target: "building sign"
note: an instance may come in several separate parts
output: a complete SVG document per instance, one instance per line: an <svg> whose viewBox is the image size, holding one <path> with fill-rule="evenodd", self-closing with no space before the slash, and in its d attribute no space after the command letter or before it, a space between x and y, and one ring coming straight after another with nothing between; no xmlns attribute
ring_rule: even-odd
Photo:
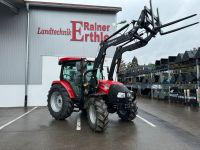
<svg viewBox="0 0 200 150"><path fill-rule="evenodd" d="M100 46L100 42L108 38L108 36L114 33L116 28L111 24L116 22L116 14L104 13L95 12L97 13L90 12L76 11L62 11L36 10L32 9L30 15L30 52L36 55L43 56L67 56L78 57L95 58L99 52ZM110 47L106 53L106 57L113 57L115 47Z"/></svg>
<svg viewBox="0 0 200 150"><path fill-rule="evenodd" d="M49 29L38 27L37 32L38 35L49 35L66 36L70 36L70 41L89 42L98 42L98 43L108 38L108 33L110 30L110 25L104 24L99 24L96 22L86 22L82 21L72 20L71 22L70 20L71 26L70 28L63 29L65 28L57 28L57 29L50 27Z"/></svg>

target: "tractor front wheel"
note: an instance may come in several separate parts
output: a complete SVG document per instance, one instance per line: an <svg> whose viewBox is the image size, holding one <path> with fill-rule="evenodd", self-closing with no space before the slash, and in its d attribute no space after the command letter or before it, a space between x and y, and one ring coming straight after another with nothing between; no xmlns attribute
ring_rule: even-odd
<svg viewBox="0 0 200 150"><path fill-rule="evenodd" d="M118 110L117 113L120 118L125 121L131 121L136 118L137 112L137 107L135 104L135 106L128 110Z"/></svg>
<svg viewBox="0 0 200 150"><path fill-rule="evenodd" d="M73 111L73 104L71 100L68 95L67 90L66 92L65 88L61 85L56 84L51 87L51 88L48 95L48 101L47 99L48 104L48 108L51 115L57 120L63 120L68 117L70 116Z"/></svg>
<svg viewBox="0 0 200 150"><path fill-rule="evenodd" d="M108 124L108 116L109 114L107 110L107 106L102 98L90 98L88 103L87 112L87 116L89 125L92 130L96 132L103 132L106 128Z"/></svg>

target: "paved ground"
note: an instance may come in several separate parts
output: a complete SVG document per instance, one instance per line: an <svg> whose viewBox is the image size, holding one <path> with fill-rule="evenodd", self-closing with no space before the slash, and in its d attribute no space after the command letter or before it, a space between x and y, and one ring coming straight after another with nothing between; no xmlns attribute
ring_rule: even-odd
<svg viewBox="0 0 200 150"><path fill-rule="evenodd" d="M144 99L138 98L139 116L132 122L124 122L119 119L117 115L109 115L110 123L108 129L103 133L95 133L90 130L87 124L87 121L85 117L79 113L75 113L65 121L56 121L50 116L46 107L39 107L33 110L33 108L26 109L20 108L0 108L0 150L59 150L63 149L70 150L87 150L91 149L100 150L200 150L200 114L199 109L192 108L177 104L170 104L155 100ZM81 130L77 131L76 129L77 125L77 118L81 117ZM15 121L6 126L6 123L11 121ZM31 112L22 116L21 115L31 110ZM22 118L16 118L20 116Z"/></svg>

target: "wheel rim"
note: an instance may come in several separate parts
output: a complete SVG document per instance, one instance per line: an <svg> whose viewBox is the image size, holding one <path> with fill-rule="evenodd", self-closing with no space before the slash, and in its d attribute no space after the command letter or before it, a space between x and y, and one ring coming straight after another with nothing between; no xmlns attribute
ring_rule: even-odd
<svg viewBox="0 0 200 150"><path fill-rule="evenodd" d="M96 122L96 110L94 106L95 105L90 105L89 110L89 116L92 124L95 124Z"/></svg>
<svg viewBox="0 0 200 150"><path fill-rule="evenodd" d="M51 97L50 103L51 101L51 107L54 112L59 112L62 108L62 104L63 102L61 94L58 92L54 92Z"/></svg>

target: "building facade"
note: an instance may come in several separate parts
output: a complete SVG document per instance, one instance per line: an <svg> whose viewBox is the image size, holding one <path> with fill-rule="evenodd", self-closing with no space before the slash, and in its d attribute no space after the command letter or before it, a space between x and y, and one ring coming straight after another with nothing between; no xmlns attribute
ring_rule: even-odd
<svg viewBox="0 0 200 150"><path fill-rule="evenodd" d="M0 90L1 92L0 107L10 107L23 106L24 104L25 95L27 94L28 106L42 106L46 105L47 94L53 80L59 79L60 68L58 65L58 59L61 57L70 56L74 56L90 58L95 58L99 49L99 43L115 31L115 27L111 25L116 22L116 13L122 9L118 7L90 6L86 5L64 4L37 2L33 2L29 1L27 2L16 0L16 5L12 2L10 6L0 2L0 69L1 69L0 76ZM113 48L109 48L105 62L105 66L109 66L114 50Z"/></svg>

